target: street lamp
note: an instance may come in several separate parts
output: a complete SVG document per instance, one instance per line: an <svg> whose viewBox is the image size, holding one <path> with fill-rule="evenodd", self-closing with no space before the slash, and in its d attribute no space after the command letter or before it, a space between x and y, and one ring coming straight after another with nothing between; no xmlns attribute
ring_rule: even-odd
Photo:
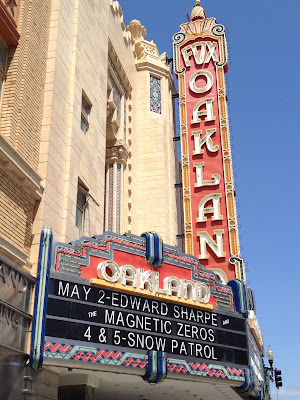
<svg viewBox="0 0 300 400"><path fill-rule="evenodd" d="M274 357L274 353L271 348L269 344L268 350L266 354L268 360L272 371L272 376L273 374L273 365Z"/></svg>
<svg viewBox="0 0 300 400"><path fill-rule="evenodd" d="M270 389L270 380L273 381L273 369L274 353L271 349L270 345L266 354L267 358L269 362L270 366L264 366L265 383L266 395L265 399L268 400L272 399L271 398Z"/></svg>

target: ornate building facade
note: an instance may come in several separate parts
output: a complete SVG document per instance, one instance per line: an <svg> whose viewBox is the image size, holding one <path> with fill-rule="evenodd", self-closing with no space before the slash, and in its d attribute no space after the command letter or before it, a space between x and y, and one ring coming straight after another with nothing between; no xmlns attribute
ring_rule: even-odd
<svg viewBox="0 0 300 400"><path fill-rule="evenodd" d="M125 26L120 2L111 0L0 0L0 336L0 399L91 399L178 399L191 397L208 400L218 398L239 399L241 395L261 400L263 396L260 357L254 358L264 347L256 319L252 290L247 291L237 238L233 183L227 180L221 193L203 193L198 209L190 204L205 183L210 187L220 183L221 171L209 178L203 175L204 162L211 166L209 156L201 163L204 144L214 153L226 142L212 143L227 128L225 116L221 115L221 132L210 128L205 140L198 131L193 133L197 146L193 154L201 161L193 168L193 157L188 161L188 150L185 102L186 89L179 59L180 41L174 36L174 70L178 77L183 161L182 170L177 157L174 102L178 95L166 52L160 55L154 42L146 40L146 29L137 19ZM100 294L97 306L112 309L118 305L103 302L118 296L124 300L129 292L133 303L146 298L142 317L134 317L149 332L150 319L157 313L150 335L137 336L145 345L128 352L132 338L128 324L125 337L103 326L98 333L99 346L91 346L92 328L88 325L81 334L85 343L72 339L83 325L80 319L64 328L67 317L59 315L58 323L51 302L69 300L58 307L62 313L70 306L72 297L77 297L75 310L80 310L91 291ZM192 12L192 20L212 21L206 31L212 39L206 39L210 65L220 62L211 42L224 46L224 37L212 29L216 22L208 19L198 1ZM193 314L196 306L199 328L179 321L177 337L169 343L167 338L155 337L166 342L172 356L151 344L157 332L176 337L169 325L175 326L178 310L182 307L181 320ZM194 123L200 123L202 115L212 119L211 100L197 105L193 115ZM206 91L198 88L203 82L195 75L190 87L198 99ZM228 153L218 159L227 166L227 177L231 178L230 143ZM211 218L212 213L215 219L206 233L196 235L196 230ZM207 90L213 75L202 68L201 73ZM183 59L188 68L192 52L188 48ZM180 342L182 326L191 342ZM120 320L103 310L111 325ZM218 101L224 102L226 89L220 88ZM168 373L171 378L157 387L148 384L163 381ZM218 65L218 80L222 78L224 64ZM84 309L83 314L91 318L98 313ZM181 252L181 236L185 236L185 254ZM98 347L109 340L113 343L109 349ZM202 260L195 251L198 243L202 254ZM49 314L46 321L48 289L49 293ZM192 32L186 43L195 38L197 32ZM173 315L164 313L164 307L169 307ZM49 279L51 266L50 290L45 282ZM147 298L152 299L152 310L147 303ZM121 292L110 295L111 288ZM61 279L55 294L55 282ZM226 331L225 325L230 325L231 334ZM192 194L191 182L197 190ZM252 363L248 368L249 351Z"/></svg>
<svg viewBox="0 0 300 400"><path fill-rule="evenodd" d="M1 325L0 344L3 357L1 372L8 382L7 391L11 390L19 370L7 369L10 353L6 348L11 347L21 366L29 351L29 335L32 313L32 305L41 230L43 226L52 227L55 241L64 242L109 231L119 233L130 232L140 234L147 230L157 231L169 244L177 245L176 236L180 230L177 213L178 198L174 186L179 180L177 155L173 141L175 127L172 95L176 92L166 54L160 55L155 44L146 40L146 30L139 21L132 21L126 28L120 4L116 1L97 1L90 0L58 1L0 0L0 87L1 99L0 140L0 211ZM17 323L22 316L22 325Z"/></svg>

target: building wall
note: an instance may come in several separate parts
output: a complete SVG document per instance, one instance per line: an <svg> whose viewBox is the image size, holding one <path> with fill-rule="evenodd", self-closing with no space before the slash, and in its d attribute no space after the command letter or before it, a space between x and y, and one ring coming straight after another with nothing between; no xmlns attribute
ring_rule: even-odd
<svg viewBox="0 0 300 400"><path fill-rule="evenodd" d="M160 55L155 44L145 40L146 31L138 21L128 27L124 26L122 9L118 1L66 0L21 0L10 3L0 0L0 37L7 47L8 56L5 76L1 74L0 165L0 276L5 285L9 284L3 274L21 273L27 270L28 291L33 292L37 266L41 227L52 228L55 241L67 242L76 240L81 236L98 235L109 229L119 233L130 232L138 235L149 230L158 232L166 243L176 245L177 223L176 194L174 186L176 182L176 159L173 142L174 131L173 120L172 95L176 92L165 54ZM150 74L159 77L161 85L161 114L150 110ZM81 231L76 225L77 196L80 184L86 189L85 221ZM89 127L86 133L82 129L82 98L90 105ZM26 334L22 350L29 353L30 334ZM33 313L33 295L24 310L28 313ZM19 387L5 387L4 391L19 391ZM23 332L30 332L30 317ZM0 331L0 347L6 346ZM6 326L5 335L11 331L14 327ZM111 181L108 175L111 167L114 172ZM19 362L22 377L23 355ZM35 392L43 398L43 390ZM0 293L0 301L7 301ZM7 23L4 30L3 17Z"/></svg>
<svg viewBox="0 0 300 400"><path fill-rule="evenodd" d="M178 231L175 184L177 180L176 176L177 166L176 150L173 140L175 133L175 128L173 124L173 107L172 94L176 93L169 67L166 62L166 53L159 55L156 45L140 36L136 41L135 46L137 54L137 79L136 96L139 100L134 103L134 113L137 117L135 121L135 136L137 161L137 178L136 189L138 193L134 210L135 230L139 234L146 230L155 231L161 235L166 243L173 245L177 244L176 235ZM156 100L160 94L161 100ZM156 81L151 85L151 80Z"/></svg>
<svg viewBox="0 0 300 400"><path fill-rule="evenodd" d="M7 67L7 78L4 86L3 99L1 108L0 131L3 136L9 140L33 168L37 169L39 158L39 144L45 76L47 51L47 41L49 30L50 7L51 1L46 0L42 3L37 0L30 1L19 1L19 10L15 10L16 15L18 12L18 31L20 35L18 46L10 46Z"/></svg>
<svg viewBox="0 0 300 400"><path fill-rule="evenodd" d="M68 241L79 237L79 232L75 225L76 204L78 177L88 187L93 197L99 205L93 204L89 207L91 224L90 229L93 233L103 229L105 141L107 46L107 16L109 10L108 2L93 2L87 0L70 2L64 1L52 3L52 7L46 80L41 137L39 171L45 180L45 193L38 211L34 228L35 239L34 244L38 244L38 235L43 225L50 227L54 230L55 241ZM82 91L85 92L92 105L91 113L90 128L86 136L80 127ZM100 35L102 40L97 40Z"/></svg>
<svg viewBox="0 0 300 400"><path fill-rule="evenodd" d="M49 31L51 0L40 1L36 0L18 0L11 2L0 0L0 38L1 42L0 101L0 322L1 326L0 335L1 383L0 398L21 398L21 390L18 377L22 375L27 357L32 309L30 300L34 291L35 279L31 274L35 272L30 258L33 220L43 193L43 180L37 170L39 159L39 148L47 55L47 39Z"/></svg>
<svg viewBox="0 0 300 400"><path fill-rule="evenodd" d="M8 56L5 71L6 76L3 84L0 109L0 254L4 255L21 266L31 267L29 256L31 244L32 225L36 207L42 195L42 178L38 173L37 169L39 158L39 147L47 54L47 39L49 31L50 13L50 1L46 0L42 5L38 0L28 1L17 1L10 6L9 3L1 0L0 5L1 26L0 31L0 37L7 47Z"/></svg>
<svg viewBox="0 0 300 400"><path fill-rule="evenodd" d="M66 242L77 239L83 235L89 236L100 234L105 230L112 230L120 233L129 232L140 234L148 230L155 230L170 244L176 244L177 220L175 181L175 159L173 142L174 130L173 123L172 94L175 90L165 55L160 56L155 45L145 41L143 42L155 52L154 57L149 58L147 52L140 52L138 43L143 36L135 34L132 27L125 27L121 8L118 2L107 0L100 2L78 0L71 3L66 1L52 2L40 149L40 154L38 170L44 180L45 188L43 197L34 222L31 258L34 263L37 259L40 230L43 226L52 227L55 241ZM162 91L162 115L150 111L150 71L161 77ZM83 230L79 230L75 224L78 181L88 190L88 199ZM91 105L89 127L86 135L81 129L81 103L83 94ZM120 126L115 125L117 104L112 104L109 117L107 110L112 101L112 86L117 86L121 94L121 116ZM109 183L109 165L114 165ZM160 206L152 207L149 192L153 201ZM111 199L109 193L111 183ZM118 199L118 191L122 192Z"/></svg>

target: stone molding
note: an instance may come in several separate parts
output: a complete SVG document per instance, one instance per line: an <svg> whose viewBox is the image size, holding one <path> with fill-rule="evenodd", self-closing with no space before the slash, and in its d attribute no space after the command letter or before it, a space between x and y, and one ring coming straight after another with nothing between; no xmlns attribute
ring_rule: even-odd
<svg viewBox="0 0 300 400"><path fill-rule="evenodd" d="M156 45L155 44L144 40L141 40L135 43L135 49L137 57L138 60L146 58L147 56L154 57L154 58L159 60L160 58L158 50Z"/></svg>
<svg viewBox="0 0 300 400"><path fill-rule="evenodd" d="M108 62L108 67L111 74L115 76L118 81L118 77L120 78L127 92L127 94L130 94L132 90L132 87L127 76L123 67L111 42L109 39L108 44L108 51L109 57L110 57L113 64L113 66L110 65L110 62ZM114 68L116 69L118 76L117 78Z"/></svg>
<svg viewBox="0 0 300 400"><path fill-rule="evenodd" d="M0 162L2 162L3 168L7 171L13 174L17 179L19 184L28 192L29 192L33 199L40 200L42 196L44 188L42 183L43 179L28 163L14 147L4 136L0 134Z"/></svg>
<svg viewBox="0 0 300 400"><path fill-rule="evenodd" d="M120 140L111 145L108 144L107 148L106 149L106 164L116 163L117 162L126 165L129 154L129 152L128 147L124 141Z"/></svg>
<svg viewBox="0 0 300 400"><path fill-rule="evenodd" d="M28 265L28 260L29 254L27 253L18 246L5 237L4 235L0 233L0 252L2 252L10 257L14 260L15 260L18 265L20 265L24 266L26 263L30 268L30 265Z"/></svg>
<svg viewBox="0 0 300 400"><path fill-rule="evenodd" d="M161 59L156 60L147 58L145 59L139 60L136 62L136 66L138 71L147 71L155 76L165 78L170 82L170 85L172 89L172 94L177 94L177 90L174 83L171 70L169 66L161 61L159 60Z"/></svg>
<svg viewBox="0 0 300 400"><path fill-rule="evenodd" d="M124 22L123 17L123 13L120 5L118 1L116 1L110 0L110 6L112 13L115 17L119 17L119 21L123 32L123 36L124 42L126 46L132 46L134 43L131 33L132 32L127 31Z"/></svg>

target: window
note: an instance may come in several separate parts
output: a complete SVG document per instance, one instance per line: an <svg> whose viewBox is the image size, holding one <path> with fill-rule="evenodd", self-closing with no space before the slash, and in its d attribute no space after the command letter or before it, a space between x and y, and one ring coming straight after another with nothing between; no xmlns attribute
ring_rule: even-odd
<svg viewBox="0 0 300 400"><path fill-rule="evenodd" d="M77 194L76 213L76 222L75 224L77 228L78 228L80 232L83 232L84 228L84 223L85 211L87 207L88 203L87 204L88 190L82 183L79 183L78 186Z"/></svg>
<svg viewBox="0 0 300 400"><path fill-rule="evenodd" d="M6 67L7 59L8 49L4 42L3 42L1 38L0 39L0 101L1 99L2 89L3 83L6 77Z"/></svg>
<svg viewBox="0 0 300 400"><path fill-rule="evenodd" d="M121 124L121 111L122 95L120 92L120 91L113 79L109 71L108 72L108 81L110 84L112 88L113 101L116 108L116 118L119 124L120 126Z"/></svg>
<svg viewBox="0 0 300 400"><path fill-rule="evenodd" d="M90 115L91 105L87 98L83 95L82 97L81 112L81 130L86 134L87 134L89 127L89 121Z"/></svg>

